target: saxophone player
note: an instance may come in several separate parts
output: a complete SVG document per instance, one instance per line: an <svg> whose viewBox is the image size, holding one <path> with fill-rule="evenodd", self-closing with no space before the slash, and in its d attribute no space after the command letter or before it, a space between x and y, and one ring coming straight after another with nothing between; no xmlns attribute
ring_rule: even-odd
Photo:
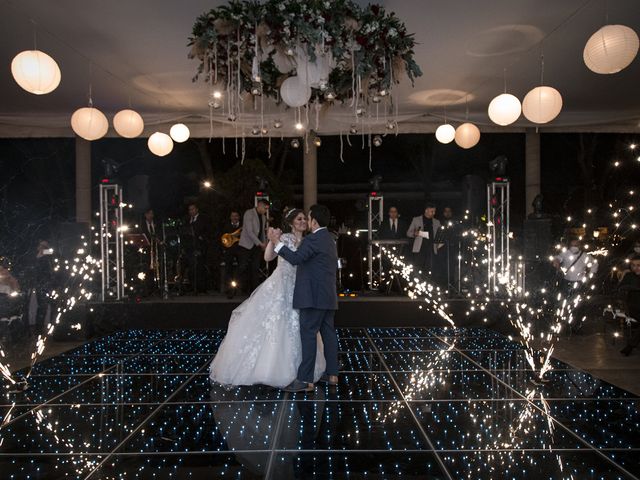
<svg viewBox="0 0 640 480"><path fill-rule="evenodd" d="M228 298L233 298L237 291L238 284L237 271L239 263L239 247L238 242L240 234L242 228L241 219L239 211L234 210L230 212L229 221L225 223L222 229L223 236L231 240L226 244L223 242L222 260L224 264L224 285L223 289Z"/></svg>

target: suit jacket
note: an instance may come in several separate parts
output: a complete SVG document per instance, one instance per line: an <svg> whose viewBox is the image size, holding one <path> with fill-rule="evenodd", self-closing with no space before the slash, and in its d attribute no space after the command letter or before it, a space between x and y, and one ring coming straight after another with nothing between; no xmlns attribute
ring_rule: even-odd
<svg viewBox="0 0 640 480"><path fill-rule="evenodd" d="M260 228L260 222L258 213L256 209L254 208L247 210L244 214L242 224L243 229L241 233L239 244L242 247L249 250L257 246L260 246L261 242L259 238ZM266 215L262 215L262 225L265 233L263 235L264 241L266 241L266 232L268 225Z"/></svg>
<svg viewBox="0 0 640 480"><path fill-rule="evenodd" d="M142 219L141 227L141 231L146 237L149 242L153 237L161 241L163 240L162 233L162 227L161 223L156 220L153 221L154 229L153 235L148 228L146 219Z"/></svg>
<svg viewBox="0 0 640 480"><path fill-rule="evenodd" d="M191 218L187 218L186 231L187 235L193 235L195 244L200 248L210 243L212 232L212 225L210 219L201 213L197 217L195 222L191 223Z"/></svg>
<svg viewBox="0 0 640 480"><path fill-rule="evenodd" d="M293 307L297 309L311 308L326 310L338 310L336 286L336 277L338 257L335 240L327 229L323 228L305 237L295 253L284 245L277 253L290 263L297 266L297 270L293 301Z"/></svg>
<svg viewBox="0 0 640 480"><path fill-rule="evenodd" d="M414 217L406 233L406 237L413 238L414 233L418 227L422 228L423 224L423 214L418 216ZM413 253L418 253L421 249L423 238L418 236L414 238L412 250ZM430 234L430 239L433 241L436 237L436 233L440 227L440 221L435 218L432 219L433 225L433 230ZM433 248L434 253L437 254L439 245L434 243Z"/></svg>
<svg viewBox="0 0 640 480"><path fill-rule="evenodd" d="M385 218L382 222L378 231L378 238L382 240L389 240L404 239L406 236L406 225L401 218L397 218L397 227L395 233L392 231L389 218Z"/></svg>

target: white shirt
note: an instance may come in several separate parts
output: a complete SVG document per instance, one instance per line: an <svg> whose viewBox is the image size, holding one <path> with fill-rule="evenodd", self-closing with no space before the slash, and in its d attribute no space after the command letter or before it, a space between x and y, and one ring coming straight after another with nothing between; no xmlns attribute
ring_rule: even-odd
<svg viewBox="0 0 640 480"><path fill-rule="evenodd" d="M275 246L274 251L277 255L281 249L284 245L285 244L281 241ZM313 231L312 230L312 234L314 234L319 231L323 229L326 229L326 227L320 227Z"/></svg>
<svg viewBox="0 0 640 480"><path fill-rule="evenodd" d="M397 232L397 219L391 219L391 218L389 219L390 223L390 227L391 231L396 232Z"/></svg>
<svg viewBox="0 0 640 480"><path fill-rule="evenodd" d="M559 262L563 272L564 272L564 279L570 282L586 282L589 276L589 272L595 274L598 269L598 262L586 252L583 252L579 259L580 252L574 254L568 248L554 258Z"/></svg>
<svg viewBox="0 0 640 480"><path fill-rule="evenodd" d="M196 216L191 217L190 224L192 224L196 222L199 215L199 213L195 215Z"/></svg>
<svg viewBox="0 0 640 480"><path fill-rule="evenodd" d="M148 231L152 234L156 233L155 232L155 228L153 222L151 222L147 221L147 225Z"/></svg>

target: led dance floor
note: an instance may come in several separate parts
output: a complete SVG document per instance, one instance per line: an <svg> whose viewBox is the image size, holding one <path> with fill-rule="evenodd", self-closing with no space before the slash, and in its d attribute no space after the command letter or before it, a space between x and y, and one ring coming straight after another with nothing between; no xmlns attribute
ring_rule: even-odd
<svg viewBox="0 0 640 480"><path fill-rule="evenodd" d="M640 398L557 361L546 385L534 385L521 345L486 329L406 328L354 328L339 330L342 372L338 388L316 386L315 392L290 394L259 385L228 390L209 385L207 368L224 334L223 330L124 331L86 344L35 366L29 391L3 396L0 411L5 421L0 431L0 471L5 479L228 478L285 478L556 479L632 479L640 476Z"/></svg>

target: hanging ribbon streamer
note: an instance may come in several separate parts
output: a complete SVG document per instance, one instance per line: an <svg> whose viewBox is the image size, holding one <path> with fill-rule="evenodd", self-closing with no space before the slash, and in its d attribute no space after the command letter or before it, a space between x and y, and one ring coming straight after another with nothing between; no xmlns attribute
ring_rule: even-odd
<svg viewBox="0 0 640 480"><path fill-rule="evenodd" d="M243 126L242 133L242 150L241 165L245 164L244 163L246 152L246 143L244 127Z"/></svg>
<svg viewBox="0 0 640 480"><path fill-rule="evenodd" d="M371 133L371 129L369 126L368 138L369 158L369 171L372 172L372 146Z"/></svg>
<svg viewBox="0 0 640 480"><path fill-rule="evenodd" d="M343 153L344 148L343 141L343 133L341 129L340 131L340 159L342 163L346 163L344 162Z"/></svg>
<svg viewBox="0 0 640 480"><path fill-rule="evenodd" d="M268 157L270 160L271 156L271 136L269 136L268 139Z"/></svg>

